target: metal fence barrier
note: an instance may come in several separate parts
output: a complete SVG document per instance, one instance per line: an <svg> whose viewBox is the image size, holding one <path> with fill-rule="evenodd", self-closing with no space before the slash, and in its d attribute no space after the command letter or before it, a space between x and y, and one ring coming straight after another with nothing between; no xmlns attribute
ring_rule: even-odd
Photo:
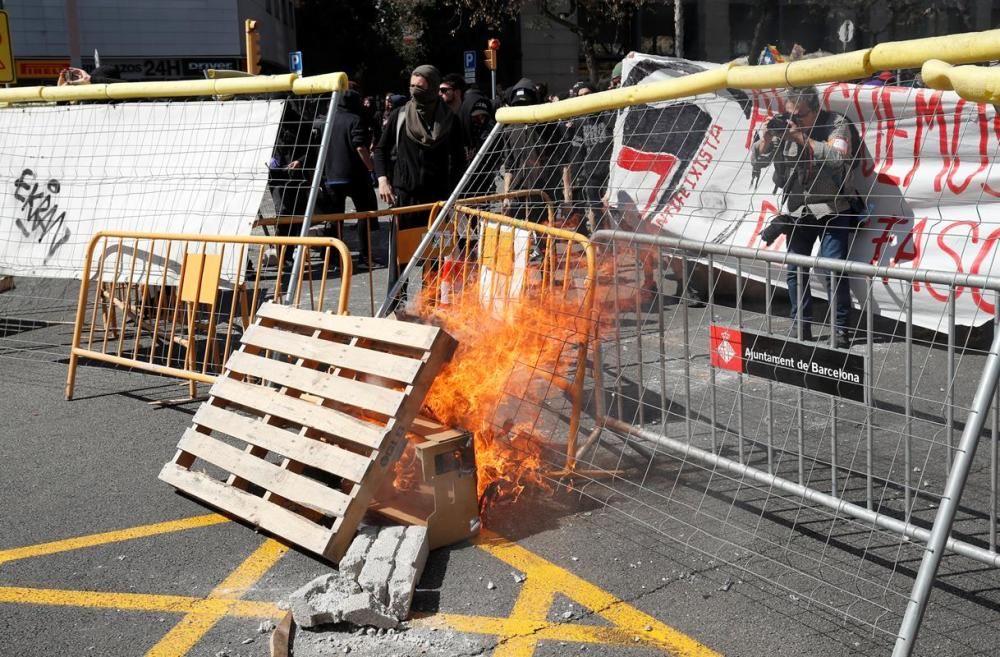
<svg viewBox="0 0 1000 657"><path fill-rule="evenodd" d="M578 459L598 469L605 461L593 448L614 436L660 466L641 480L592 481L583 488L596 496L625 495L619 508L684 544L719 558L739 552L738 565L829 610L895 637L897 655L910 655L934 582L969 572L968 558L990 568L998 568L998 450L1000 399L995 393L1000 365L1000 311L994 310L993 321L975 329L956 325L955 297L973 291L997 306L1000 279L938 271L908 270L609 230L594 234L602 263L610 262L614 271L601 280L605 333L595 355L594 432L582 443ZM835 348L832 313L816 327L826 335L808 343L787 315L784 292L772 284L775 274L789 264L848 277L855 296L853 344L847 350ZM947 297L941 333L917 328L904 316L912 314L914 289L930 284ZM898 322L876 316L871 292L877 284L899 289L905 314ZM642 288L642 270L655 272L650 280L676 279L673 295ZM687 292L696 284L708 293L704 309ZM912 590L906 588L906 570L914 575Z"/></svg>
<svg viewBox="0 0 1000 657"><path fill-rule="evenodd" d="M351 257L344 242L331 238L317 238L216 236L130 232L98 233L90 240L83 265L66 385L66 399L72 399L79 360L85 358L189 380L190 397L195 397L197 383L211 383L217 377L228 354L238 346L239 337L253 320L258 307L266 300L317 310L331 308L341 314L347 311L351 278ZM299 248L305 253L297 276L293 276L292 253ZM327 272L340 268L339 290L330 290Z"/></svg>

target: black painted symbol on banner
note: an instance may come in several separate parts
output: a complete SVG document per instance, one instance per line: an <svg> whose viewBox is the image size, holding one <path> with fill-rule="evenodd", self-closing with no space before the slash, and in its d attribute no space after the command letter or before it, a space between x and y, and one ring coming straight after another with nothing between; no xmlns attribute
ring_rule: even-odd
<svg viewBox="0 0 1000 657"><path fill-rule="evenodd" d="M24 237L36 239L39 244L47 240L48 248L45 263L64 244L68 242L71 232L65 224L66 211L60 212L58 203L54 200L61 190L60 181L51 178L43 187L35 179L35 173L30 169L24 169L19 177L14 183L14 198L20 201L20 214L14 221Z"/></svg>

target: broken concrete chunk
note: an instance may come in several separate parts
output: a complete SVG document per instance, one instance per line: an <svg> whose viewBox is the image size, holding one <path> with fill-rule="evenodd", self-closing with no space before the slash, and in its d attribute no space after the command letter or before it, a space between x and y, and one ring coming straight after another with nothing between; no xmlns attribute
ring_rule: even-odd
<svg viewBox="0 0 1000 657"><path fill-rule="evenodd" d="M425 527L363 527L340 563L341 570L315 579L292 594L290 604L295 621L300 627L309 628L323 624L344 622L387 629L394 628L409 615L416 587L426 562L429 551Z"/></svg>
<svg viewBox="0 0 1000 657"><path fill-rule="evenodd" d="M398 619L390 615L386 608L367 591L362 591L343 600L340 605L343 621L357 625L375 627L386 629L398 627Z"/></svg>
<svg viewBox="0 0 1000 657"><path fill-rule="evenodd" d="M342 618L338 610L338 603L345 598L360 592L362 588L351 577L342 573L332 573L318 577L296 591L290 596L290 606L296 625L307 628L324 624L341 622Z"/></svg>

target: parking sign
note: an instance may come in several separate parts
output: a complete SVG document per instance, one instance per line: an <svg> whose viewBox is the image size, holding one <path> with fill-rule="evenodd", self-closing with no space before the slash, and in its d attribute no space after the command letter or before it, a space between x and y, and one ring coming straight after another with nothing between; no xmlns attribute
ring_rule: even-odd
<svg viewBox="0 0 1000 657"><path fill-rule="evenodd" d="M302 75L303 69L303 59L301 51L293 51L289 53L289 69L291 73Z"/></svg>
<svg viewBox="0 0 1000 657"><path fill-rule="evenodd" d="M471 83L475 82L476 64L477 54L475 50L464 52L464 78L467 83Z"/></svg>

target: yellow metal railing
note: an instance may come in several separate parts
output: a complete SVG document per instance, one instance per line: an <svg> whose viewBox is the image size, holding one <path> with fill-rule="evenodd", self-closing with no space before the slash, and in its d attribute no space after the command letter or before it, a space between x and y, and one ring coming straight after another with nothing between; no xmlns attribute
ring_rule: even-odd
<svg viewBox="0 0 1000 657"><path fill-rule="evenodd" d="M492 307L499 303L501 311L515 301L508 279L518 256L510 230L502 237L499 227L526 231L537 243L538 262L530 261L526 252L521 254L525 280L519 294L544 307L558 307L570 326L561 327L572 333L575 351L571 362L572 374L564 379L554 375L551 382L569 394L571 403L564 470L550 475L557 476L574 472L576 467L576 446L583 404L589 345L593 335L596 270L596 249L587 237L575 232L537 223L511 218L504 215L467 206L464 200L454 208L454 220L450 222L450 239L442 240L455 248L437 248L423 260L425 299L447 315L446 306L460 304L467 288L479 291L479 276L484 269L492 270L488 297ZM445 285L449 287L454 298L444 298ZM459 221L463 217L475 221Z"/></svg>
<svg viewBox="0 0 1000 657"><path fill-rule="evenodd" d="M925 83L931 88L941 90L953 90L967 100L995 104L1000 102L1000 68L992 68L972 66L954 66L937 59L926 61L920 70Z"/></svg>
<svg viewBox="0 0 1000 657"><path fill-rule="evenodd" d="M66 399L72 399L79 359L86 358L188 380L190 396L195 397L197 383L213 383L229 353L235 348L241 331L247 329L264 299L282 303L290 288L296 292L290 303L315 309L324 310L328 281L327 272L335 262L342 271L335 312L347 314L352 271L350 254L344 242L331 238L308 238L145 233L141 232L98 232L89 242L85 257L74 326L66 388ZM296 246L319 255L319 272L307 256L294 281L286 261Z"/></svg>
<svg viewBox="0 0 1000 657"><path fill-rule="evenodd" d="M948 64L963 64L986 61L1000 58L1000 30L977 32L884 43L871 48L818 58L761 66L743 66L730 63L717 68L668 80L610 90L558 102L522 107L501 107L496 116L498 122L508 124L535 123L563 120L596 112L676 99L714 92L727 88L758 89L779 88L866 78L879 70L920 67L932 57ZM966 72L960 71L955 75L966 76Z"/></svg>
<svg viewBox="0 0 1000 657"><path fill-rule="evenodd" d="M107 84L19 87L0 89L0 103L10 103L133 99L239 95L243 94L288 93L299 95L328 93L347 90L348 79L345 73L330 73L316 76L300 77L295 74L190 80L146 82L127 82Z"/></svg>

